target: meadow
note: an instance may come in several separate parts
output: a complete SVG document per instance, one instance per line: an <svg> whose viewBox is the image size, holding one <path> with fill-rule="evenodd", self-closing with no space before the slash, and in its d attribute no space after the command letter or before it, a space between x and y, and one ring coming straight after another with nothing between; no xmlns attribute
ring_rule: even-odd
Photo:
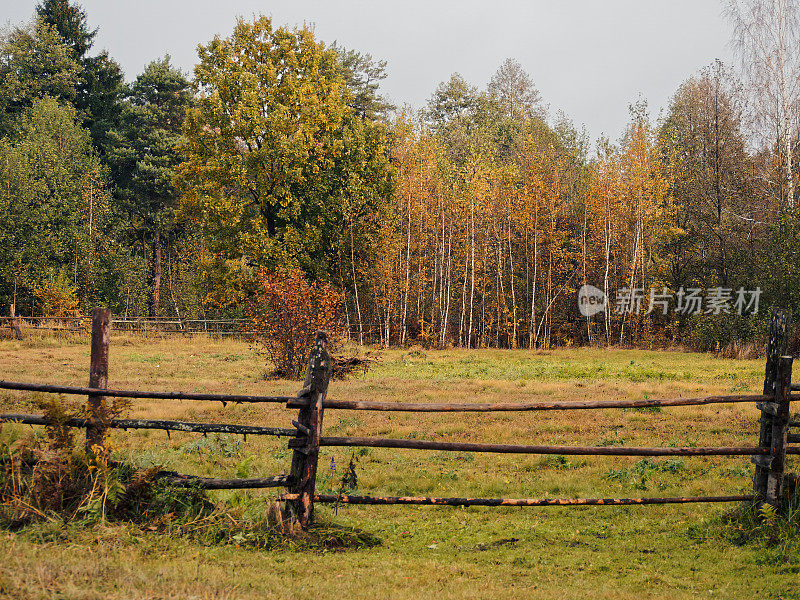
<svg viewBox="0 0 800 600"><path fill-rule="evenodd" d="M317 506L320 532L346 531L361 542L338 548L335 544L287 542L267 549L253 547L245 537L213 543L131 523L103 523L88 527L53 519L16 531L0 530L0 593L17 598L424 598L754 598L800 598L800 552L796 540L755 535L726 520L732 505L694 504L671 506L501 508L389 506ZM380 361L368 371L331 384L328 398L436 401L441 402L649 398L761 392L764 360L730 360L694 353L605 349L431 351L417 348L382 350ZM336 493L349 460L355 460L359 494L495 497L629 497L740 494L751 490L753 467L747 458L702 457L670 458L529 456L403 450L322 448L317 490ZM326 410L323 434L539 444L661 446L756 445L758 413L753 405L727 404L663 409L512 413L419 414ZM290 395L298 391L298 382L264 379L270 368L256 347L245 341L204 337L170 338L112 335L110 353L109 388ZM242 437L142 431L112 433L114 457L140 467L156 466L193 474L224 477L273 475L288 471L291 459L285 438ZM89 339L47 336L24 341L0 340L0 379L82 385L88 381ZM278 406L230 405L204 402L135 401L129 416L288 427L297 413ZM208 492L212 500L263 512L280 490ZM33 393L1 392L0 412L38 412ZM32 428L5 424L2 435L20 435Z"/></svg>

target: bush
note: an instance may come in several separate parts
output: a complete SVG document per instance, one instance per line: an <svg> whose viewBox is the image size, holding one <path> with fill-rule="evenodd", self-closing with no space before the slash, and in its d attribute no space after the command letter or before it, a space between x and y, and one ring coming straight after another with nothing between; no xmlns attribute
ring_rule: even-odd
<svg viewBox="0 0 800 600"><path fill-rule="evenodd" d="M44 316L62 317L73 316L78 306L77 291L77 287L71 283L67 277L62 274L48 278L48 279L35 288L34 295L38 301Z"/></svg>
<svg viewBox="0 0 800 600"><path fill-rule="evenodd" d="M762 315L748 315L744 316L732 314L708 315L702 314L690 320L688 341L692 349L703 352L716 352L727 358L752 358L762 355L765 344L764 333L768 328Z"/></svg>
<svg viewBox="0 0 800 600"><path fill-rule="evenodd" d="M342 331L340 315L345 296L326 283L310 284L299 268L285 269L281 268L273 272L260 271L257 291L248 309L256 330L268 356L275 366L274 376L299 379L303 376L309 350L315 340L315 331L322 329L328 332L331 345L335 344Z"/></svg>
<svg viewBox="0 0 800 600"><path fill-rule="evenodd" d="M72 429L66 425L70 418L85 416L83 408L77 404L54 398L41 403L44 415L50 421L45 430L45 435L18 435L13 426L5 424L0 429L0 518L0 525L17 527L55 515L67 520L80 518L92 521L103 520L124 505L127 480L131 478L132 472L123 473L108 461L108 449L95 446L91 454L78 449ZM152 479L154 471L147 476Z"/></svg>

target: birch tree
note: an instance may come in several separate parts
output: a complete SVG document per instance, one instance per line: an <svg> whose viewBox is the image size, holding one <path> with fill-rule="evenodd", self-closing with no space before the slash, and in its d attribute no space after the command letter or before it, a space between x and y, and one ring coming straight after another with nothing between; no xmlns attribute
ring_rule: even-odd
<svg viewBox="0 0 800 600"><path fill-rule="evenodd" d="M733 26L733 45L738 54L753 99L755 126L769 140L774 132L776 145L782 148L783 179L786 185L786 202L790 209L794 209L796 181L792 163L798 135L798 118L800 110L800 5L796 0L726 0L726 13Z"/></svg>

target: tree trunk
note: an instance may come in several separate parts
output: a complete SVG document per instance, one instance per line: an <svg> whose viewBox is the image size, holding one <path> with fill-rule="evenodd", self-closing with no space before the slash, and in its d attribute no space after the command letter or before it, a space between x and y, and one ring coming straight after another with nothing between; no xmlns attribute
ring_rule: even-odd
<svg viewBox="0 0 800 600"><path fill-rule="evenodd" d="M512 302L512 337L510 347L513 348L517 348L517 307L516 294L514 282L514 269L512 245L511 234L511 227L512 223L510 214L509 213L508 228L508 241L510 287Z"/></svg>
<svg viewBox="0 0 800 600"><path fill-rule="evenodd" d="M162 269L161 268L161 235L159 230L154 233L153 242L151 270L151 288L150 317L158 317L160 310L160 293Z"/></svg>
<svg viewBox="0 0 800 600"><path fill-rule="evenodd" d="M407 196L407 218L406 245L405 286L403 302L403 308L401 342L401 346L405 345L407 337L408 301L410 285L411 259L410 261L411 231L411 207L411 193L409 192Z"/></svg>
<svg viewBox="0 0 800 600"><path fill-rule="evenodd" d="M354 256L354 240L352 224L352 218L350 224L350 239L351 261L351 266L353 282L355 304L356 306L356 313L359 331L359 346L363 345L363 325L359 299Z"/></svg>
<svg viewBox="0 0 800 600"><path fill-rule="evenodd" d="M474 213L474 199L471 206L470 228L471 240L471 275L470 292L469 315L469 323L467 335L467 349L471 349L471 345L473 326L473 311L474 301L475 279L475 246Z"/></svg>

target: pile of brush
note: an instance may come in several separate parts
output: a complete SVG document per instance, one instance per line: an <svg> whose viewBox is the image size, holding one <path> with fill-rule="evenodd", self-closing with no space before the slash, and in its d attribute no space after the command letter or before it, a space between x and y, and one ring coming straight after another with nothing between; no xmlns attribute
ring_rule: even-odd
<svg viewBox="0 0 800 600"><path fill-rule="evenodd" d="M341 356L333 356L333 366L332 379L343 380L356 372L364 373L380 360L380 354L371 352L366 352L365 356L351 356L347 357Z"/></svg>

